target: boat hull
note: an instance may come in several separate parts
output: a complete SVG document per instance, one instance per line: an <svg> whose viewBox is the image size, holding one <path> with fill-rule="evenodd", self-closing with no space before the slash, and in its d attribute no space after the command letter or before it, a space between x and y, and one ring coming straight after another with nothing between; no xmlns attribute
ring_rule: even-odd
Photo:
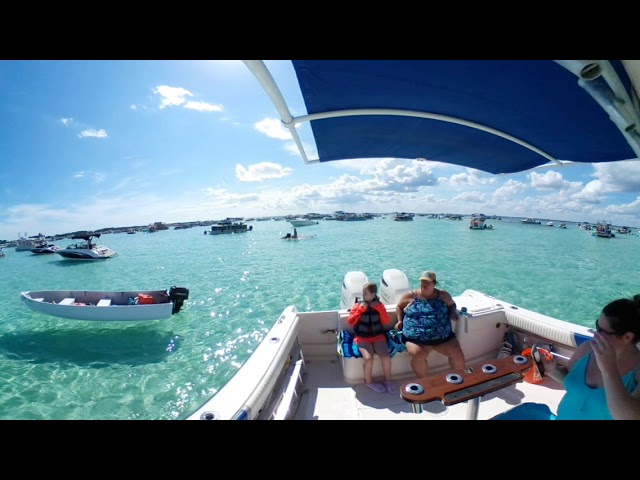
<svg viewBox="0 0 640 480"><path fill-rule="evenodd" d="M65 249L63 250L59 250L55 252L62 257L67 260L104 260L113 257L118 253L109 249L106 249L102 251L91 250L87 249Z"/></svg>
<svg viewBox="0 0 640 480"><path fill-rule="evenodd" d="M319 223L317 221L309 220L289 220L288 223L290 223L292 227L298 227L316 225Z"/></svg>
<svg viewBox="0 0 640 480"><path fill-rule="evenodd" d="M21 292L21 300L27 307L36 312L67 319L91 321L136 321L165 319L172 316L174 309L174 304L167 294L166 290L156 290L152 291L126 291L120 292L98 291L39 291ZM136 298L146 296L151 296L153 303L145 304L132 304Z"/></svg>

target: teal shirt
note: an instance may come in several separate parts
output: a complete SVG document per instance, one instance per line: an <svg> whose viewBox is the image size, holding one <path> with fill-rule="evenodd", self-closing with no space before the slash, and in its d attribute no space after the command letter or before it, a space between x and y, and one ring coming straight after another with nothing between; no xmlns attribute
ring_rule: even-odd
<svg viewBox="0 0 640 480"><path fill-rule="evenodd" d="M613 418L608 410L605 391L604 387L596 388L589 387L586 383L586 369L593 352L591 352L576 362L571 370L566 376L564 380L564 385L566 392L559 405L556 420L612 420ZM637 383L635 379L635 369L622 377L622 381L626 389L631 393L636 389Z"/></svg>

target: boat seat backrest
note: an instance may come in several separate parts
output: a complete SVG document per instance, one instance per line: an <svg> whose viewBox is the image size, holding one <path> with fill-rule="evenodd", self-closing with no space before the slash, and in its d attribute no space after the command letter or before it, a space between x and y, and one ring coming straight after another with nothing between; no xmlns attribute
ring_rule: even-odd
<svg viewBox="0 0 640 480"><path fill-rule="evenodd" d="M63 298L59 303L59 305L71 305L75 303L75 298Z"/></svg>

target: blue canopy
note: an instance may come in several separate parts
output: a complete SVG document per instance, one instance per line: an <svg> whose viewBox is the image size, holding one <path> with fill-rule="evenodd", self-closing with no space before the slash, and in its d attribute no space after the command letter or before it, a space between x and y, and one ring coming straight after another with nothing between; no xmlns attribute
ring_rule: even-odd
<svg viewBox="0 0 640 480"><path fill-rule="evenodd" d="M637 96L626 68L636 61L574 60L292 60L308 114L294 118L264 64L258 61L244 61L266 89L297 144L304 160L309 163L349 159L388 157L410 159L425 159L469 167L492 173L513 173L552 163L574 162L587 163L637 159L640 155L640 119ZM317 149L318 159L310 159L296 132L296 124L309 121Z"/></svg>

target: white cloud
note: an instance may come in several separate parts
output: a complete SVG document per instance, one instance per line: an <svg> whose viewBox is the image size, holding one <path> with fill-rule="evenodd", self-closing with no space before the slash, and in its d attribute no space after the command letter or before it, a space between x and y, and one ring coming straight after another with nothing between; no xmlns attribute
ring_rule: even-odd
<svg viewBox="0 0 640 480"><path fill-rule="evenodd" d="M263 162L251 165L246 168L240 164L236 164L236 178L241 181L246 182L255 182L267 179L276 179L285 177L290 175L293 173L293 169L279 165L279 164L267 162Z"/></svg>
<svg viewBox="0 0 640 480"><path fill-rule="evenodd" d="M165 85L154 88L153 93L160 95L161 99L160 110L170 106L178 106L184 104L187 96L193 96L193 93L183 88L179 87L170 87Z"/></svg>
<svg viewBox="0 0 640 480"><path fill-rule="evenodd" d="M594 164L595 171L592 175L601 181L601 188L603 192L622 192L635 193L640 191L640 162L636 161L623 161L621 162L614 162L599 164Z"/></svg>
<svg viewBox="0 0 640 480"><path fill-rule="evenodd" d="M628 204L618 205L610 205L605 208L604 212L606 216L615 215L622 215L629 216L628 221L630 223L636 221L637 217L640 216L640 197L637 197L634 201Z"/></svg>
<svg viewBox="0 0 640 480"><path fill-rule="evenodd" d="M107 134L106 130L102 129L98 130L92 129L87 129L89 130L84 130L79 133L78 136L80 138L108 138L108 134Z"/></svg>
<svg viewBox="0 0 640 480"><path fill-rule="evenodd" d="M62 124L66 126L70 125L73 119L71 118L63 118L60 120Z"/></svg>
<svg viewBox="0 0 640 480"><path fill-rule="evenodd" d="M556 190L569 187L569 182L565 181L562 175L555 171L551 170L541 174L533 171L527 174L530 179L532 187L541 190Z"/></svg>
<svg viewBox="0 0 640 480"><path fill-rule="evenodd" d="M601 180L595 180L590 182L580 191L570 196L572 200L584 203L595 204L601 203L602 199L603 188Z"/></svg>
<svg viewBox="0 0 640 480"><path fill-rule="evenodd" d="M459 201L477 203L486 203L486 195L480 192L464 192L455 196L451 201Z"/></svg>
<svg viewBox="0 0 640 480"><path fill-rule="evenodd" d="M271 118L266 118L256 123L255 123L254 127L257 131L266 135L271 138L282 140L292 140L292 136L289 130L283 126L281 121L279 119Z"/></svg>
<svg viewBox="0 0 640 480"><path fill-rule="evenodd" d="M193 110L210 112L213 111L223 111L223 105L216 105L205 102L199 101L196 102L192 101L188 101L184 106L184 108Z"/></svg>
<svg viewBox="0 0 640 480"><path fill-rule="evenodd" d="M458 186L468 186L487 185L496 184L497 180L495 176L492 176L482 171L470 168L466 168L466 172L451 175L448 181L453 185Z"/></svg>
<svg viewBox="0 0 640 480"><path fill-rule="evenodd" d="M219 188L217 189L210 187L203 189L203 193L208 197L219 203L224 203L242 201L255 201L259 199L259 195L254 193L246 194L237 194L228 192L226 189Z"/></svg>

